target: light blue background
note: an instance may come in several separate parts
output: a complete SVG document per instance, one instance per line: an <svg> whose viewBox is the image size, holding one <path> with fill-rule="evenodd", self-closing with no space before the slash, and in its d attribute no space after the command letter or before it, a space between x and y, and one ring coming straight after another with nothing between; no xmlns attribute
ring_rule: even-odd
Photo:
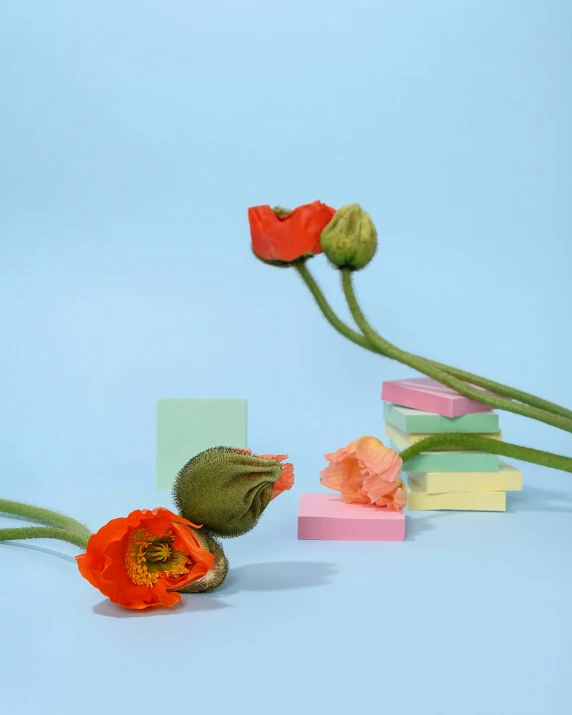
<svg viewBox="0 0 572 715"><path fill-rule="evenodd" d="M0 405L0 494L67 511L95 527L136 507L171 506L168 494L154 491L155 400L159 396L248 397L250 447L260 452L288 452L296 467L297 487L272 505L256 531L227 545L234 571L219 593L186 599L183 610L142 616L117 611L77 575L68 546L45 542L51 555L23 546L0 546L0 596L2 708L13 715L44 711L96 713L151 708L259 714L368 712L482 715L570 715L572 476L524 464L526 491L511 497L508 514L428 513L408 518L408 540L402 544L297 542L295 517L300 492L316 490L323 455L363 433L381 433L380 382L413 373L345 342L323 321L294 273L266 267L250 255L246 208L261 203L293 206L319 199L333 206L359 201L371 214L381 235L378 256L356 282L364 307L384 336L406 349L459 365L570 406L572 86L570 55L572 8L570 2L315 0L29 2L0 3ZM502 424L506 440L571 455L571 435L504 413ZM320 258L311 264L336 308L346 315L335 272Z"/></svg>

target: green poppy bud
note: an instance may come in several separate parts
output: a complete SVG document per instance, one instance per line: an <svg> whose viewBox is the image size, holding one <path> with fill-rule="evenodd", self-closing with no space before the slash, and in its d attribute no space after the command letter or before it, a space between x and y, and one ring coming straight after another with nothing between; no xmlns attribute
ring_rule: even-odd
<svg viewBox="0 0 572 715"><path fill-rule="evenodd" d="M173 491L173 497L181 516L194 523L202 525L205 530L222 537L232 537L244 534L254 527L271 500L285 489L291 488L293 481L293 468L291 464L280 464L286 455L255 456L248 450L223 447L216 447L202 452L191 459L181 470L176 479Z"/></svg>
<svg viewBox="0 0 572 715"><path fill-rule="evenodd" d="M321 246L329 260L337 267L358 270L366 266L374 256L377 246L377 233L374 225L368 213L363 210L358 204L349 204L337 210L332 219L322 231L320 239Z"/></svg>

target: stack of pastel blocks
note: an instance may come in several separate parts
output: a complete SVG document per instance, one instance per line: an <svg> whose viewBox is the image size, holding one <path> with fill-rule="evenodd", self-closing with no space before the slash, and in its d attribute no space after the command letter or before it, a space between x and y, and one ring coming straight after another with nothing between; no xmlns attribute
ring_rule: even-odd
<svg viewBox="0 0 572 715"><path fill-rule="evenodd" d="M413 511L422 510L506 511L506 492L522 490L522 472L507 463L494 454L452 448L447 450L424 452L407 461L405 467L408 485L408 510ZM384 382L382 388L382 398L384 405L385 435L390 439L390 446L399 452L431 435L446 433L477 434L501 440L498 415L488 407L463 396L428 377Z"/></svg>

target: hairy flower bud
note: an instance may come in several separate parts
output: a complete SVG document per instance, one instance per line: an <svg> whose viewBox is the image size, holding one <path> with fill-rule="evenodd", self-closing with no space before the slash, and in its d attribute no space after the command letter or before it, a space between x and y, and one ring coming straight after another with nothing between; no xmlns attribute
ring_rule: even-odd
<svg viewBox="0 0 572 715"><path fill-rule="evenodd" d="M238 536L252 530L271 500L285 489L291 488L293 481L293 468L291 464L281 464L286 455L255 456L248 450L223 447L216 447L202 452L191 459L181 470L176 479L173 491L173 497L181 515L193 515L194 522L202 525L205 530L222 537Z"/></svg>
<svg viewBox="0 0 572 715"><path fill-rule="evenodd" d="M321 246L329 260L337 267L358 270L366 266L374 256L377 245L377 233L374 225L368 213L363 210L358 204L351 204L342 207L335 213L332 219L321 233L320 242Z"/></svg>

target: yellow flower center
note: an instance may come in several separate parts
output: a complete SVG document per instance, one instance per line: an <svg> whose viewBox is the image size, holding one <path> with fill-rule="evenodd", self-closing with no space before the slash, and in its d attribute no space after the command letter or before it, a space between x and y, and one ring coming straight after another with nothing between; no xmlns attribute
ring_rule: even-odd
<svg viewBox="0 0 572 715"><path fill-rule="evenodd" d="M158 537L143 526L132 532L129 537L125 560L125 565L128 576L134 584L152 587L163 576L174 579L178 578L189 572L188 565L193 563L188 555L173 548L174 538L171 531L167 531L162 537Z"/></svg>

